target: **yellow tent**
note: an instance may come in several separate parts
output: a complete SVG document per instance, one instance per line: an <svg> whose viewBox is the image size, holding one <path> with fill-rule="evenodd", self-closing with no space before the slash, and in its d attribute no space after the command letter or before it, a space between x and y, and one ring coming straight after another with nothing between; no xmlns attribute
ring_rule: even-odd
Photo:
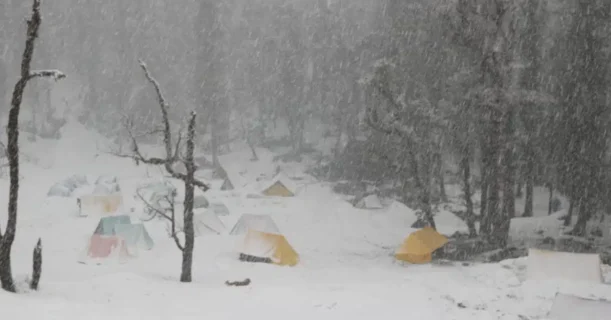
<svg viewBox="0 0 611 320"><path fill-rule="evenodd" d="M396 259L413 263L429 263L432 259L432 252L440 248L448 242L447 238L440 234L432 228L428 227L427 227L412 233L407 237L399 249L397 250L395 255Z"/></svg>
<svg viewBox="0 0 611 320"><path fill-rule="evenodd" d="M294 197L296 194L297 187L284 173L280 172L265 186L263 186L262 190L262 194L267 196L288 197Z"/></svg>
<svg viewBox="0 0 611 320"><path fill-rule="evenodd" d="M244 256L246 261L264 261L273 263L279 265L295 266L299 262L299 257L296 251L291 246L283 235L263 232L249 229L241 249L241 256Z"/></svg>
<svg viewBox="0 0 611 320"><path fill-rule="evenodd" d="M294 197L294 193L289 190L281 181L277 181L270 186L263 191L263 195L270 196L290 197Z"/></svg>

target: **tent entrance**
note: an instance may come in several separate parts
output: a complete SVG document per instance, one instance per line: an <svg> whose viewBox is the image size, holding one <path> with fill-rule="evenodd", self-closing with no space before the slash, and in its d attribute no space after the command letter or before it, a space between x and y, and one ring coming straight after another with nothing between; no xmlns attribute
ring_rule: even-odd
<svg viewBox="0 0 611 320"><path fill-rule="evenodd" d="M242 253L240 253L239 260L244 262L259 263L265 263L272 264L273 262L271 258L261 257L259 257Z"/></svg>

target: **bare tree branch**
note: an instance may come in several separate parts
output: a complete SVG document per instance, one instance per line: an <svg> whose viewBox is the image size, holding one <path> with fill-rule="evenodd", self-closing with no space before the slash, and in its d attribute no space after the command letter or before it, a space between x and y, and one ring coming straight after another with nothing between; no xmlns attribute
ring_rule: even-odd
<svg viewBox="0 0 611 320"><path fill-rule="evenodd" d="M170 207L166 210L170 212L170 216L162 209L157 208L156 206L146 201L140 192L140 190L136 190L136 195L144 204L148 209L154 212L153 218L156 216L160 216L164 218L169 221L171 225L168 233L173 239L175 243L179 250L184 251L184 246L180 242L180 240L177 235L178 233L176 229L175 214L175 199L169 195L164 196L164 198L168 203Z"/></svg>
<svg viewBox="0 0 611 320"><path fill-rule="evenodd" d="M180 134L174 150L172 143L172 134L169 120L168 111L169 106L165 98L158 82L151 74L148 69L146 64L142 60L138 60L147 80L154 86L163 120L163 140L166 153L166 159L152 158L146 159L140 152L134 136L130 132L130 137L133 144L133 152L136 160L148 164L154 164L159 165L163 164L166 170L170 175L172 177L184 181L187 179L187 175L175 171L172 165L178 160L181 138ZM209 190L209 186L205 183L197 179L193 179L193 184L205 192L205 191Z"/></svg>

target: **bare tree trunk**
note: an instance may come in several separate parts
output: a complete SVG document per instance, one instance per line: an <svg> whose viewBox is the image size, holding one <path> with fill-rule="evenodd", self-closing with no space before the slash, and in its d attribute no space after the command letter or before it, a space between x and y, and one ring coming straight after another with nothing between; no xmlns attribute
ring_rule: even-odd
<svg viewBox="0 0 611 320"><path fill-rule="evenodd" d="M500 211L500 176L501 171L498 163L501 149L500 140L500 136L501 116L499 111L495 110L490 110L490 127L488 133L488 139L489 157L488 187L487 210L486 215L483 217L481 225L485 226L486 235L494 237L499 242L498 245L503 245L502 241L503 235L498 230L502 223L503 218Z"/></svg>
<svg viewBox="0 0 611 320"><path fill-rule="evenodd" d="M56 71L45 71L31 72L30 66L34 52L35 42L41 22L40 7L40 0L33 0L32 13L30 18L27 22L26 41L21 63L20 78L15 85L13 92L7 127L8 142L6 151L9 163L10 186L9 190L8 209L8 218L4 235L0 234L0 280L2 288L7 291L12 292L16 291L12 275L11 262L11 249L16 234L18 209L19 185L19 117L23 95L27 82L32 79L38 77L52 77L56 79L64 78L64 75Z"/></svg>
<svg viewBox="0 0 611 320"><path fill-rule="evenodd" d="M436 173L437 179L436 179L439 185L440 200L443 202L447 202L448 200L445 184L445 178L444 171L443 158L441 153L437 153L435 156L436 168Z"/></svg>
<svg viewBox="0 0 611 320"><path fill-rule="evenodd" d="M42 272L42 245L40 237L33 251L33 269L32 278L30 284L30 289L34 290L38 290L40 280Z"/></svg>
<svg viewBox="0 0 611 320"><path fill-rule="evenodd" d="M523 193L524 183L522 178L520 177L517 182L516 185L516 192L515 197L519 199L519 198L523 197L524 194Z"/></svg>
<svg viewBox="0 0 611 320"><path fill-rule="evenodd" d="M586 236L587 232L586 228L587 222L591 219L594 214L596 210L595 205L595 201L593 198L593 192L590 188L586 188L582 199L580 199L579 203L577 221L571 233L573 235L582 237Z"/></svg>
<svg viewBox="0 0 611 320"><path fill-rule="evenodd" d="M526 178L525 204L524 211L522 217L532 217L534 213L533 214L533 209L534 187L534 175L532 174L528 174Z"/></svg>
<svg viewBox="0 0 611 320"><path fill-rule="evenodd" d="M482 154L480 174L481 183L480 190L481 188L480 201L480 234L488 234L490 231L489 224L485 223L486 219L488 203L489 179L489 162L486 145L482 143L481 149Z"/></svg>
<svg viewBox="0 0 611 320"><path fill-rule="evenodd" d="M420 190L419 195L421 208L424 214L423 219L431 228L436 229L436 224L434 220L434 215L431 200L431 167L432 163L426 160L430 160L430 157L419 163L417 155L410 151L410 155L412 160L412 167L414 178L416 182L416 187ZM424 177L420 176L422 173Z"/></svg>
<svg viewBox="0 0 611 320"><path fill-rule="evenodd" d="M505 150L503 160L503 202L502 213L508 220L515 217L515 176L516 174L514 156L514 126L513 122L514 113L513 106L508 106L509 109L506 115L504 135L505 141Z"/></svg>
<svg viewBox="0 0 611 320"><path fill-rule="evenodd" d="M569 201L570 202L568 211L565 217L564 218L563 224L565 227L570 225L571 224L574 208L574 204L575 202L573 198L571 197Z"/></svg>
<svg viewBox="0 0 611 320"><path fill-rule="evenodd" d="M475 226L475 220L474 207L472 199L471 185L470 181L471 177L470 162L470 156L467 150L463 155L461 160L461 164L463 183L463 194L466 206L466 221L468 228L469 232L469 236L472 238L477 236L477 232Z"/></svg>
<svg viewBox="0 0 611 320"><path fill-rule="evenodd" d="M192 278L191 274L194 243L193 208L194 187L196 186L205 192L209 190L209 186L194 176L195 169L195 165L193 157L195 145L194 142L196 113L192 111L188 126L187 143L187 149L185 163L187 172L185 174L175 171L172 165L179 160L180 144L181 138L179 134L175 147L173 146L171 129L168 112L169 106L156 79L152 77L143 61L140 61L140 65L148 81L152 84L155 89L162 118L162 131L165 150L165 158L146 158L140 152L139 147L134 135L130 130L129 126L127 127L132 145L132 154L128 155L118 155L118 156L130 158L143 163L151 165L163 165L165 169L172 178L182 180L185 186L184 213L184 222L183 231L185 234L185 245L181 245L175 233L174 214L173 201L169 200L172 207L172 218L166 217L172 222L172 234L177 246L183 253L181 275L180 282L190 282ZM166 212L158 212L163 216Z"/></svg>
<svg viewBox="0 0 611 320"><path fill-rule="evenodd" d="M13 281L11 265L11 253L10 248L5 250L5 246L0 246L0 281L4 290L11 292L17 292Z"/></svg>
<svg viewBox="0 0 611 320"><path fill-rule="evenodd" d="M188 135L186 145L186 158L185 162L186 170L186 177L184 180L185 189L184 210L184 223L185 243L182 252L183 256L182 261L182 265L180 281L183 282L192 282L192 268L194 244L193 206L194 204L194 174L195 170L194 161L194 145L195 125L196 113L192 112L188 127Z"/></svg>
<svg viewBox="0 0 611 320"><path fill-rule="evenodd" d="M553 212L553 191L554 193L553 183L549 182L548 181L547 185L549 193L548 204L548 215L551 215Z"/></svg>

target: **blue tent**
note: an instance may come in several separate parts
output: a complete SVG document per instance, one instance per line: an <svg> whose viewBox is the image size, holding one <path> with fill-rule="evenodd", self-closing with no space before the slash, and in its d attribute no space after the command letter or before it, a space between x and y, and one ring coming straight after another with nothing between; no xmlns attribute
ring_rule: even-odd
<svg viewBox="0 0 611 320"><path fill-rule="evenodd" d="M129 216L125 215L119 215L117 216L113 216L105 217L101 218L96 229L95 230L94 234L103 235L116 235L116 226L119 225L131 224L131 220Z"/></svg>
<svg viewBox="0 0 611 320"><path fill-rule="evenodd" d="M135 248L149 250L153 248L154 244L153 240L150 236L142 223L137 224L115 224L115 231L116 235L123 238L127 246L131 248Z"/></svg>

